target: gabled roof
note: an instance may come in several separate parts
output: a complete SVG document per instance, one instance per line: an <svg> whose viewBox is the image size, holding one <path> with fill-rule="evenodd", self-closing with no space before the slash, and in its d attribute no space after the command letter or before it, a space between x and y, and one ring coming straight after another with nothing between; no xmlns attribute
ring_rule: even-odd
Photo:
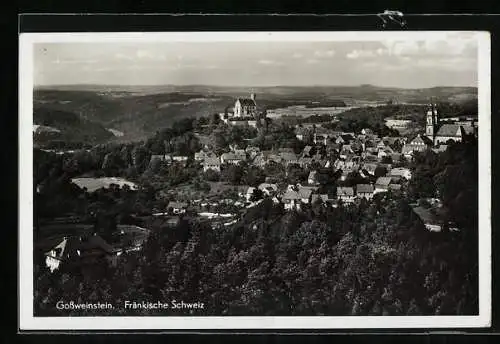
<svg viewBox="0 0 500 344"><path fill-rule="evenodd" d="M187 203L185 202L172 201L168 204L167 208L180 209L185 208L187 207Z"/></svg>
<svg viewBox="0 0 500 344"><path fill-rule="evenodd" d="M297 157L295 153L287 152L281 152L279 155L283 160L288 161L293 161L297 160Z"/></svg>
<svg viewBox="0 0 500 344"><path fill-rule="evenodd" d="M353 187L337 187L337 196L354 196L354 191Z"/></svg>
<svg viewBox="0 0 500 344"><path fill-rule="evenodd" d="M206 157L204 160L204 164L205 166L210 165L220 165L221 163L219 159L218 158Z"/></svg>
<svg viewBox="0 0 500 344"><path fill-rule="evenodd" d="M399 184L398 184L393 183L389 184L389 189L392 190L399 190L401 189L401 185Z"/></svg>
<svg viewBox="0 0 500 344"><path fill-rule="evenodd" d="M450 136L461 137L461 128L459 125L453 124L443 124L439 129L436 135L437 136Z"/></svg>
<svg viewBox="0 0 500 344"><path fill-rule="evenodd" d="M391 177L379 177L376 181L375 185L388 186L391 182Z"/></svg>
<svg viewBox="0 0 500 344"><path fill-rule="evenodd" d="M299 187L295 190L288 188L283 196L283 199L289 200L298 199L308 199L311 195L313 190L312 188L302 187L303 186Z"/></svg>
<svg viewBox="0 0 500 344"><path fill-rule="evenodd" d="M356 192L359 193L373 193L374 191L374 189L372 185L368 184L357 184L356 187Z"/></svg>
<svg viewBox="0 0 500 344"><path fill-rule="evenodd" d="M432 145L432 140L428 137L426 135L422 135L418 134L415 138L410 141L410 145L416 145L421 144Z"/></svg>

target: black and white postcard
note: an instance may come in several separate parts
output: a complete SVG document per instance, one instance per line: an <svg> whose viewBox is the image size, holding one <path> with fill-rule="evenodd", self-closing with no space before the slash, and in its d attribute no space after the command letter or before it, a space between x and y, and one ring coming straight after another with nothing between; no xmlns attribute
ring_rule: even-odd
<svg viewBox="0 0 500 344"><path fill-rule="evenodd" d="M338 32L180 32L158 33L28 33L20 35L19 193L20 329L29 330L295 329L479 328L491 325L490 122L490 36L487 32L433 31Z"/></svg>

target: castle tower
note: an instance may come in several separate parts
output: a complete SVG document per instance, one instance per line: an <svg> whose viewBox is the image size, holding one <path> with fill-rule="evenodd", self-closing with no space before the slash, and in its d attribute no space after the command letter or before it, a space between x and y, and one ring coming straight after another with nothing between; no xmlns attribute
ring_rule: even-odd
<svg viewBox="0 0 500 344"><path fill-rule="evenodd" d="M255 101L255 93L251 93L250 98Z"/></svg>

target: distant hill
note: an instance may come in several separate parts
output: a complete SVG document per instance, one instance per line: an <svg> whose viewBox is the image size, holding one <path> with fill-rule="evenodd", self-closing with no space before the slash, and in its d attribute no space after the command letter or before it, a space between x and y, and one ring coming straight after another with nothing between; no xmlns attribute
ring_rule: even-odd
<svg viewBox="0 0 500 344"><path fill-rule="evenodd" d="M115 136L100 124L83 118L76 114L71 112L44 107L34 106L33 118L34 125L38 125L51 128L57 130L37 130L34 135L35 142L43 144L52 141L59 141L94 144L105 142Z"/></svg>
<svg viewBox="0 0 500 344"><path fill-rule="evenodd" d="M162 128L169 126L179 118L207 116L220 112L233 105L236 97L248 97L250 93L256 93L259 107L270 109L293 105L318 106L360 106L368 102L392 102L402 104L426 104L432 97L435 101L452 103L477 102L477 89L472 87L438 87L422 89L406 89L379 87L371 85L351 86L321 86L299 87L287 86L265 87L231 87L196 85L180 86L170 85L156 86L70 85L65 86L37 87L34 91L34 106L39 111L52 112L57 110L69 114L68 122L80 119L93 134L89 134L97 140L105 137L103 130L110 129L122 132L124 136L107 138L124 141L142 139ZM64 123L60 112L57 116L60 126ZM48 125L61 129L56 125ZM69 131L71 125L67 123ZM83 135L81 130L78 135Z"/></svg>

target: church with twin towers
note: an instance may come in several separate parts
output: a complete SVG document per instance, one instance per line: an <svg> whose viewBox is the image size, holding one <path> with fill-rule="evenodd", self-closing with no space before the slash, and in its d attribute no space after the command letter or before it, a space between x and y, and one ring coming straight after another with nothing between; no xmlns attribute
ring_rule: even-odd
<svg viewBox="0 0 500 344"><path fill-rule="evenodd" d="M455 142L461 142L465 135L476 135L476 127L474 119L467 119L463 120L459 118L440 118L440 114L438 112L438 106L434 103L429 104L426 116L426 126L425 135L434 146L448 143L450 139Z"/></svg>

